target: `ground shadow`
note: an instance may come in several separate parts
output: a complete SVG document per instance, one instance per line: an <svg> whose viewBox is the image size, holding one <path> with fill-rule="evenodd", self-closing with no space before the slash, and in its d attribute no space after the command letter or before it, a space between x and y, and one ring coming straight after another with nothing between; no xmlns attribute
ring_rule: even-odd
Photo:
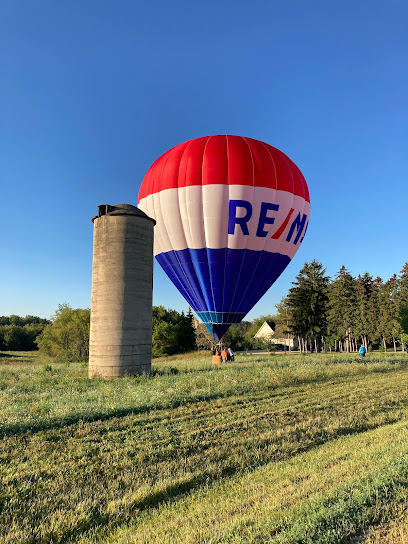
<svg viewBox="0 0 408 544"><path fill-rule="evenodd" d="M282 455L262 457L255 462L246 467L242 467L240 463L233 462L215 474L210 471L204 471L179 484L170 484L159 491L153 491L140 500L135 502L131 505L130 510L123 515L113 514L97 509L92 513L92 517L84 519L74 526L68 527L63 531L59 530L57 534L47 534L47 543L81 542L91 533L93 537L104 536L112 532L129 520L129 515L133 515L148 509L158 508L165 502L178 500L183 496L193 492L201 487L215 484L217 481L253 471L273 462L280 462L314 449L345 435L355 435L379 428L381 424L374 423L340 428L331 435L323 435L318 437L312 442L301 447L295 452L287 452ZM386 424L393 424L400 419L396 418ZM28 544L35 544L37 540L28 540ZM264 446L270 441L266 440Z"/></svg>

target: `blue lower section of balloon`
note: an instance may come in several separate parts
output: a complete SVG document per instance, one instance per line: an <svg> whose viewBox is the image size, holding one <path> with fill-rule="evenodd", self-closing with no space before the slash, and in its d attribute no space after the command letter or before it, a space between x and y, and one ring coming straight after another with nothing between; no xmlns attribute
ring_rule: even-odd
<svg viewBox="0 0 408 544"><path fill-rule="evenodd" d="M220 339L232 323L239 323L278 278L291 260L288 256L277 253L244 249L204 249L188 249L162 253L156 256L158 261L166 273L199 317L205 324L210 333L216 340Z"/></svg>
<svg viewBox="0 0 408 544"><path fill-rule="evenodd" d="M244 313L236 313L228 312L230 313L216 312L196 312L198 316L205 325L207 329L212 336L218 342L228 329L232 323L240 323L246 314Z"/></svg>

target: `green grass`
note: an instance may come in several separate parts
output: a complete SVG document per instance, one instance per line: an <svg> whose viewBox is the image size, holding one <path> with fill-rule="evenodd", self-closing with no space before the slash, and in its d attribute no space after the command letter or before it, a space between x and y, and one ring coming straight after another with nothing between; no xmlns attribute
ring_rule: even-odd
<svg viewBox="0 0 408 544"><path fill-rule="evenodd" d="M401 505L408 503L408 358L401 354L369 354L363 365L354 355L274 355L242 356L233 364L212 367L209 355L199 354L154 361L153 375L109 381L87 380L87 368L80 364L57 365L42 358L37 365L20 356L27 365L3 364L0 357L0 484L0 543L128 543L132 542L195 543L327 543L348 542L356 533L374 543L377 534L391 534L404 524Z"/></svg>

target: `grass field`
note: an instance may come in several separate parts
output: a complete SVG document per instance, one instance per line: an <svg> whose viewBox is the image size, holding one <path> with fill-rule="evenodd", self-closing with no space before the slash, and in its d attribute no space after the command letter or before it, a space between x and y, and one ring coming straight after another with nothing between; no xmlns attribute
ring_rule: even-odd
<svg viewBox="0 0 408 544"><path fill-rule="evenodd" d="M302 544L329 543L400 544L408 542L408 357L403 354L369 354L363 365L355 355L248 355L222 367L212 366L209 355L196 354L153 361L153 375L110 381L88 380L84 364L58 365L33 353L19 354L4 353L0 355L0 543L21 544L70 542L99 544L152 543L271 543Z"/></svg>

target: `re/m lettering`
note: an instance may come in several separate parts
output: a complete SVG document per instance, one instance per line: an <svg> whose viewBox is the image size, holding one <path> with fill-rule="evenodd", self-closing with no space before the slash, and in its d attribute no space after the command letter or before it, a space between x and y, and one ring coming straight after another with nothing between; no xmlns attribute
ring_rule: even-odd
<svg viewBox="0 0 408 544"><path fill-rule="evenodd" d="M241 229L243 235L249 236L248 223L252 216L253 210L251 202L243 200L229 200L228 234L235 235L236 227ZM265 229L265 225L273 225L275 222L275 217L269 215L269 212L273 213L279 210L279 205L267 202L262 202L260 210L256 233L256 237L266 237L269 233ZM297 244L303 232L306 233L307 223L307 215L299 212L295 219L291 223L286 239L287 243L291 241L294 234L293 244ZM276 231L272 234L271 238L279 239L289 223L294 210L292 207L285 219Z"/></svg>

